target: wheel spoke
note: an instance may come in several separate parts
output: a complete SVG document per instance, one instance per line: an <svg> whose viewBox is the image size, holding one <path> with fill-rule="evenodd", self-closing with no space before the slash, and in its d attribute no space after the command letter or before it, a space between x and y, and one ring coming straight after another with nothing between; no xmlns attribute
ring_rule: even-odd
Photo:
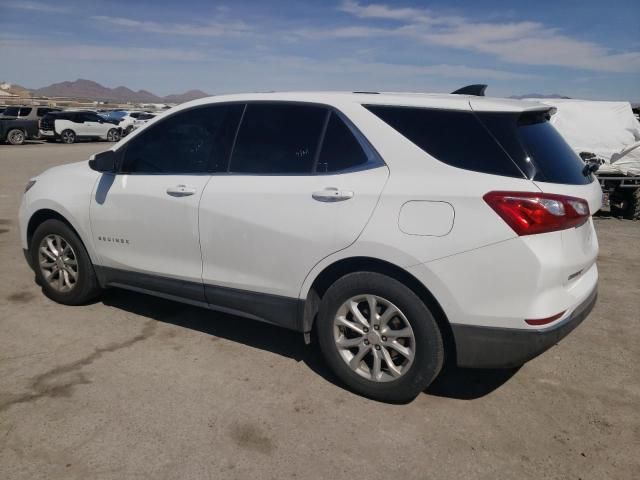
<svg viewBox="0 0 640 480"><path fill-rule="evenodd" d="M363 337L348 338L343 336L337 340L336 339L336 343L339 347L346 348L352 348L359 345L364 341Z"/></svg>
<svg viewBox="0 0 640 480"><path fill-rule="evenodd" d="M52 252L54 256L54 258L58 255L58 251L54 243L54 237L47 237L46 240L47 245L51 253Z"/></svg>
<svg viewBox="0 0 640 480"><path fill-rule="evenodd" d="M411 329L407 327L400 329L396 330L389 328L385 328L381 330L381 334L387 337L394 338L400 338L411 337L412 333Z"/></svg>
<svg viewBox="0 0 640 480"><path fill-rule="evenodd" d="M363 330L361 326L346 319L346 318L342 316L335 319L335 323L339 326L343 326L352 330L356 332L362 336L365 332Z"/></svg>
<svg viewBox="0 0 640 480"><path fill-rule="evenodd" d="M355 320L356 320L364 327L370 328L368 327L370 327L369 323L362 313L359 309L358 306L358 302L354 301L351 301L349 307L350 310Z"/></svg>
<svg viewBox="0 0 640 480"><path fill-rule="evenodd" d="M401 344L396 340L393 340L385 343L385 346L392 348L403 356L408 359L411 359L413 356L411 349L408 348Z"/></svg>
<svg viewBox="0 0 640 480"><path fill-rule="evenodd" d="M350 366L353 370L357 370L359 367L362 360L366 354L370 351L371 347L370 345L361 345L358 352L354 355L350 362Z"/></svg>
<svg viewBox="0 0 640 480"><path fill-rule="evenodd" d="M41 248L40 246L40 252L53 262L55 262L56 258L54 254L49 251L46 246L42 246Z"/></svg>
<svg viewBox="0 0 640 480"><path fill-rule="evenodd" d="M366 298L369 308L369 322L372 327L375 323L377 326L379 316L377 313L377 301L375 295L367 295Z"/></svg>
<svg viewBox="0 0 640 480"><path fill-rule="evenodd" d="M380 380L382 373L381 367L382 361L382 357L381 350L376 350L372 350L373 358L372 376L375 381Z"/></svg>
<svg viewBox="0 0 640 480"><path fill-rule="evenodd" d="M390 373L394 377L399 377L402 373L398 367L394 363L387 349L383 347L380 351L381 351L386 365Z"/></svg>
<svg viewBox="0 0 640 480"><path fill-rule="evenodd" d="M383 330L387 325L390 320L397 315L398 311L394 306L390 305L389 305L385 311L380 317L380 329Z"/></svg>
<svg viewBox="0 0 640 480"><path fill-rule="evenodd" d="M76 272L72 269L71 268L67 268L65 271L71 276L74 281L77 279L77 272Z"/></svg>

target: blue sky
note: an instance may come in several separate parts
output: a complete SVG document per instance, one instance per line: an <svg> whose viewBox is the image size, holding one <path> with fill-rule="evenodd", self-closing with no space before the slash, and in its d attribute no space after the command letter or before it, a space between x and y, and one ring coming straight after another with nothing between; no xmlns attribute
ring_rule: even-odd
<svg viewBox="0 0 640 480"><path fill-rule="evenodd" d="M111 87L122 85L163 95L197 87L212 94L245 91L329 89L358 90L401 90L446 92L468 83L488 83L490 95L509 95L535 92L556 93L585 98L640 100L640 0L472 1L454 0L422 2L381 0L295 1L216 2L200 0L146 1L98 0L0 0L0 79L35 88L59 81L89 78Z"/></svg>

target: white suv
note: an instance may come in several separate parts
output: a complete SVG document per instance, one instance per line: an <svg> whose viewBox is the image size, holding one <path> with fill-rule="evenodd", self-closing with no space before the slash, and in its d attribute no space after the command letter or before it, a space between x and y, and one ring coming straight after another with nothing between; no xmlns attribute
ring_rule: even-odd
<svg viewBox="0 0 640 480"><path fill-rule="evenodd" d="M113 147L85 162L52 168L29 182L20 210L21 242L46 296L65 304L83 304L95 298L103 287L121 287L260 320L304 333L308 342L313 328L328 365L350 389L373 398L394 402L407 401L426 388L439 373L445 359L466 367L508 367L522 364L555 344L585 318L596 302L598 244L590 215L601 207L599 184L548 121L551 109L538 103L457 95L325 93L274 93L214 97L186 103L155 119Z"/></svg>
<svg viewBox="0 0 640 480"><path fill-rule="evenodd" d="M75 142L79 139L100 139L115 142L119 140L121 136L121 129L117 124L105 119L94 112L86 111L64 111L47 114L40 121L40 137L48 141L55 141L59 139L64 143L70 144Z"/></svg>

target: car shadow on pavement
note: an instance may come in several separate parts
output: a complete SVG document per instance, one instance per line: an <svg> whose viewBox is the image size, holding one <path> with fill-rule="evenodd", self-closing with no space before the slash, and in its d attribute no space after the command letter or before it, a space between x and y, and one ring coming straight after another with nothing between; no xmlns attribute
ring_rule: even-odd
<svg viewBox="0 0 640 480"><path fill-rule="evenodd" d="M131 313L196 331L274 353L304 363L314 372L329 382L341 388L346 388L326 366L318 347L318 342L312 337L311 345L305 345L303 337L300 333L238 316L217 312L148 295L113 288L105 291L102 297L102 303ZM429 395L468 400L483 397L498 388L512 377L519 369L501 370L485 370L463 369L448 365L425 393Z"/></svg>

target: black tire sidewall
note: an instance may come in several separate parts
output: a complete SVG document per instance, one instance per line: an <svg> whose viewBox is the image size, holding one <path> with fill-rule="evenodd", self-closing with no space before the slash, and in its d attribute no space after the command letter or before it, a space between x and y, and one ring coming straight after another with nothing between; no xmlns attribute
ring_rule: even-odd
<svg viewBox="0 0 640 480"><path fill-rule="evenodd" d="M442 336L433 315L416 294L402 283L390 277L378 273L368 272L360 272L346 275L335 282L327 291L322 299L317 319L317 332L321 350L326 361L337 376L353 391L370 398L387 402L400 403L410 401L427 388L441 370L444 356ZM338 308L349 298L363 294L374 294L386 299L398 307L404 314L411 325L416 341L415 358L409 370L398 380L387 382L374 382L361 377L349 368L339 354L333 336L333 320Z"/></svg>
<svg viewBox="0 0 640 480"><path fill-rule="evenodd" d="M51 219L44 222L36 228L30 244L30 254L36 277L36 281L40 284L45 295L56 302L68 305L79 305L87 303L94 298L100 290L92 263L83 244L75 232L66 224L58 220ZM69 292L60 292L51 287L44 278L39 265L39 258L38 249L43 238L50 234L58 234L67 241L74 250L78 264L78 278L76 286Z"/></svg>

